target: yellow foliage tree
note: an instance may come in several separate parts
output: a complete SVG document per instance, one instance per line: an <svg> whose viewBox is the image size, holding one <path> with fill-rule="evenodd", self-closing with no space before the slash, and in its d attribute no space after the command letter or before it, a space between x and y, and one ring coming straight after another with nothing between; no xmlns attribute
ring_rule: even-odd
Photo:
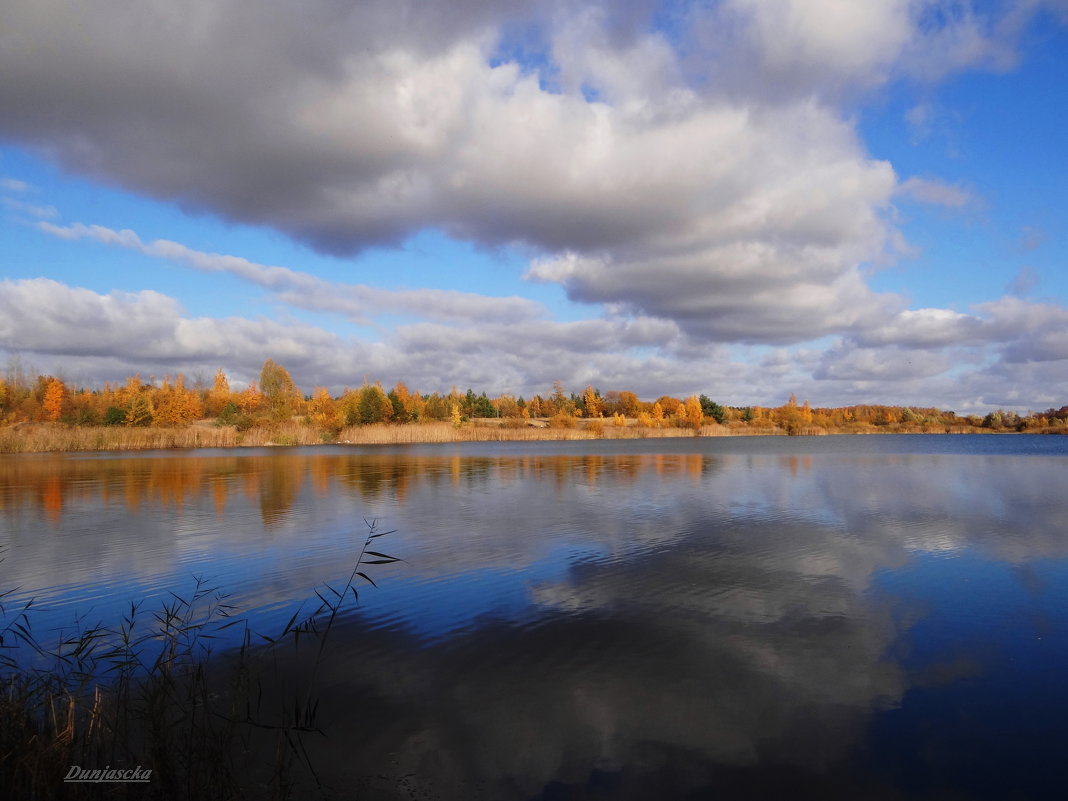
<svg viewBox="0 0 1068 801"><path fill-rule="evenodd" d="M594 418L601 417L603 412L603 401L596 393L592 386L587 385L583 395L583 400L587 418Z"/></svg>
<svg viewBox="0 0 1068 801"><path fill-rule="evenodd" d="M328 431L339 431L342 427L342 421L336 403L325 387L316 387L308 407L308 415L312 423L318 427Z"/></svg>
<svg viewBox="0 0 1068 801"><path fill-rule="evenodd" d="M139 374L127 378L124 386L118 390L116 394L120 406L127 407L132 400L143 393L144 388Z"/></svg>
<svg viewBox="0 0 1068 801"><path fill-rule="evenodd" d="M259 387L263 397L263 403L271 417L277 420L283 420L287 419L297 412L302 404L302 397L287 370L271 359L267 359L261 369Z"/></svg>
<svg viewBox="0 0 1068 801"><path fill-rule="evenodd" d="M793 435L799 433L803 423L802 412L797 403L796 395L791 393L786 404L774 410L772 419L779 425L789 434Z"/></svg>
<svg viewBox="0 0 1068 801"><path fill-rule="evenodd" d="M214 378L212 387L208 393L206 413L212 417L217 417L229 403L233 401L233 394L231 391L227 377L221 368L217 370Z"/></svg>
<svg viewBox="0 0 1068 801"><path fill-rule="evenodd" d="M641 403L636 394L628 391L620 391L618 394L618 411L623 415L628 417L637 415L641 408Z"/></svg>
<svg viewBox="0 0 1068 801"><path fill-rule="evenodd" d="M516 418L520 417L520 409L514 397L506 394L501 396L493 401L499 417L504 418Z"/></svg>
<svg viewBox="0 0 1068 801"><path fill-rule="evenodd" d="M687 398L683 407L678 414L683 424L698 430L703 422L703 413L699 399L695 394Z"/></svg>
<svg viewBox="0 0 1068 801"><path fill-rule="evenodd" d="M658 401L653 404L652 411L652 420L654 425L659 428L663 425L664 419L664 411L663 407L659 401Z"/></svg>
<svg viewBox="0 0 1068 801"><path fill-rule="evenodd" d="M144 393L139 393L130 399L125 411L123 419L124 424L130 426L148 426L152 421L154 413L153 406L149 397Z"/></svg>

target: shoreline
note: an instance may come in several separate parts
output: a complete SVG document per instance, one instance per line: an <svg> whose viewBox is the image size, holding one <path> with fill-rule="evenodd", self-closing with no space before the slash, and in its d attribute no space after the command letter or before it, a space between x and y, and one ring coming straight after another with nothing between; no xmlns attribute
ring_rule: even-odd
<svg viewBox="0 0 1068 801"><path fill-rule="evenodd" d="M476 420L457 426L447 423L379 424L347 427L334 435L303 423L292 422L244 431L203 421L181 428L148 428L117 426L72 426L63 424L23 423L0 427L0 454L171 450L328 445L382 445L475 442L512 442L743 436L801 436L899 434L1068 434L1068 428L1052 427L1023 431L965 426L891 424L880 426L869 424L830 428L804 426L790 432L779 426L707 423L697 430L690 428L604 425L601 421L577 421L573 427L550 427L544 420L521 426L503 425L495 420Z"/></svg>

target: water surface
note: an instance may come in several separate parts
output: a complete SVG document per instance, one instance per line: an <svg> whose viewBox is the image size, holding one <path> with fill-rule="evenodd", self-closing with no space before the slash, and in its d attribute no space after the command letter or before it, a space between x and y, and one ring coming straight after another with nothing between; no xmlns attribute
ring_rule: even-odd
<svg viewBox="0 0 1068 801"><path fill-rule="evenodd" d="M17 599L36 598L39 627L62 627L75 617L110 619L133 597L153 601L187 589L197 574L228 590L259 631L274 631L321 582L343 583L371 518L396 532L376 542L407 561L377 569L377 582L344 619L322 679L329 736L317 755L338 795L427 793L441 798L1044 798L1059 795L1063 744L1068 738L1068 437L915 435L476 444L382 448L326 448L0 457L0 577Z"/></svg>

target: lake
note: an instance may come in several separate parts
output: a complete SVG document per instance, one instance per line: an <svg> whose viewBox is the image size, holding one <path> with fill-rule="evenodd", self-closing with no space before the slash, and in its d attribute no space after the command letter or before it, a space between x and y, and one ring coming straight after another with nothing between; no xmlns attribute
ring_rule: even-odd
<svg viewBox="0 0 1068 801"><path fill-rule="evenodd" d="M365 586L342 618L321 678L326 734L316 754L338 796L521 799L592 798L1035 799L1061 796L1068 725L1068 437L1013 435L890 435L799 438L754 437L90 454L0 456L0 590L18 588L4 603L36 598L35 631L49 631L75 620L114 620L133 598L151 605L192 586L194 574L229 592L257 632L276 632L322 583L344 584L371 520L393 533L374 541L405 562L367 568L379 587Z"/></svg>

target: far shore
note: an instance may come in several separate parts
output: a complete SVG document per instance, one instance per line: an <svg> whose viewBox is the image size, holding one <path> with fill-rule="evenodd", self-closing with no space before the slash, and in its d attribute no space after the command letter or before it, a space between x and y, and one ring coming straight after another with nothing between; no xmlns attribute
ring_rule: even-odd
<svg viewBox="0 0 1068 801"><path fill-rule="evenodd" d="M240 431L234 426L218 425L208 420L177 428L114 426L77 426L53 423L22 423L0 427L0 453L32 453L325 445L379 445L458 442L550 441L738 436L816 436L834 434L960 434L1019 433L1015 430L929 424L914 425L900 424L878 425L863 423L833 428L805 426L790 431L777 425L743 423L705 424L699 428L670 426L656 427L640 426L630 419L622 426L606 420L577 420L569 427L553 427L546 418L525 421L520 425L497 419L477 419L457 425L443 422L349 426L338 432L325 432L311 425L295 421ZM1025 433L1056 434L1068 433L1062 426L1029 430Z"/></svg>

